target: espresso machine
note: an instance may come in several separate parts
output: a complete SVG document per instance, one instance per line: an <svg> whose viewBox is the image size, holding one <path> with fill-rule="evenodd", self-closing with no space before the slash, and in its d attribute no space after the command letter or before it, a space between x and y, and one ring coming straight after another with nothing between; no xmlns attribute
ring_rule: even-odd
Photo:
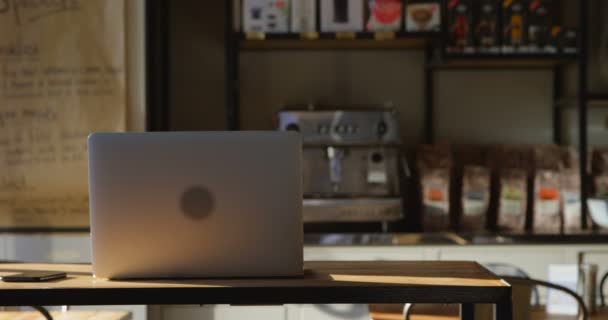
<svg viewBox="0 0 608 320"><path fill-rule="evenodd" d="M319 108L309 106L285 108L278 113L278 130L291 130L300 132L303 143L303 160L302 165L304 201L303 206L303 222L331 223L340 222L379 222L386 223L403 218L402 189L401 182L404 175L409 175L407 165L400 151L401 145L399 129L395 112L385 108L347 109L339 108Z"/></svg>

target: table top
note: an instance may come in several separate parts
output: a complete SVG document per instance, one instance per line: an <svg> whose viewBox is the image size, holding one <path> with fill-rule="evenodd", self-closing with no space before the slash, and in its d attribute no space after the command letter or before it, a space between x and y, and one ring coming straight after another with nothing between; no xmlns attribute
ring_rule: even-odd
<svg viewBox="0 0 608 320"><path fill-rule="evenodd" d="M435 261L413 262L375 261L371 262L306 262L304 276L289 278L205 279L127 280L115 281L93 278L90 265L34 264L0 264L0 276L29 270L66 271L69 277L61 280L33 283L0 282L0 305L8 306L19 305L105 305L152 304L244 304L248 305L302 303L401 303L405 302L420 303L494 303L508 299L512 291L508 284L475 262L439 262Z"/></svg>
<svg viewBox="0 0 608 320"><path fill-rule="evenodd" d="M65 312L59 311L50 311L51 314L54 320L130 320L131 316L129 312L123 311L69 311ZM0 313L0 320L45 320L44 316L40 313L36 311L4 311Z"/></svg>
<svg viewBox="0 0 608 320"><path fill-rule="evenodd" d="M309 246L430 246L478 246L531 245L578 245L582 244L591 245L608 243L608 231L586 231L576 234L562 234L558 235L550 234L510 233L494 234L490 233L484 234L472 234L447 232L433 233L336 233L308 233L304 235L304 245Z"/></svg>

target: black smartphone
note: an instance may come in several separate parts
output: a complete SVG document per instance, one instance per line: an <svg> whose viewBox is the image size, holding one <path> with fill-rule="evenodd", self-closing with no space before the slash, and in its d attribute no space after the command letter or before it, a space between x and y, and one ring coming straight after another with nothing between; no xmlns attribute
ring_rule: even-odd
<svg viewBox="0 0 608 320"><path fill-rule="evenodd" d="M20 273L16 274L2 277L2 281L7 282L40 282L53 280L65 278L68 275L64 272L48 271L27 271Z"/></svg>

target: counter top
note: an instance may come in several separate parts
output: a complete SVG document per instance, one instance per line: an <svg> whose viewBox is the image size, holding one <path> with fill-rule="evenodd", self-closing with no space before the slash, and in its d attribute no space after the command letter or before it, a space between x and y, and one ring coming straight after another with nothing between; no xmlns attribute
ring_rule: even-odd
<svg viewBox="0 0 608 320"><path fill-rule="evenodd" d="M304 238L304 245L313 247L334 246L441 246L472 246L495 245L562 245L566 244L575 245L589 245L608 244L608 232L591 232L583 234L555 235L511 234L461 234L448 232L444 233L305 233ZM0 230L0 238L5 237L26 237L30 236L37 237L68 236L90 238L89 230L49 230L40 229L36 230Z"/></svg>
<svg viewBox="0 0 608 320"><path fill-rule="evenodd" d="M131 320L132 318L129 312L123 311L68 311L64 312L60 311L51 311L50 314L54 320ZM2 311L0 314L0 320L45 320L43 315L36 311Z"/></svg>
<svg viewBox="0 0 608 320"><path fill-rule="evenodd" d="M327 234L306 234L304 238L305 245L310 246L396 246L419 245L458 245L462 246L469 245L527 245L534 244L539 245L548 244L608 244L608 233L604 232L591 232L583 234L556 235L514 234L494 235L496 234L475 235L471 235L451 233L422 233L418 234L412 233L355 233L349 234L345 233Z"/></svg>

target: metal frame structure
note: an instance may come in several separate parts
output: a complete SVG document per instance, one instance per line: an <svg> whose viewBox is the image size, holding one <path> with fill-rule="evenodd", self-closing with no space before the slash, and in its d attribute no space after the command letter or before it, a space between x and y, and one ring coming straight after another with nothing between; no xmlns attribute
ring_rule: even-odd
<svg viewBox="0 0 608 320"><path fill-rule="evenodd" d="M589 92L588 75L588 52L589 42L588 37L589 19L589 0L579 0L579 23L580 33L579 52L578 67L579 65L578 94L579 99L578 103L579 131L579 150L580 166L581 188L581 216L583 228L587 226L587 213L588 209L587 200L590 194L590 180L587 166L588 160L588 96Z"/></svg>
<svg viewBox="0 0 608 320"><path fill-rule="evenodd" d="M240 122L239 103L240 92L239 87L239 65L240 61L239 54L239 39L235 37L234 22L235 7L233 0L225 0L225 58L226 86L227 128L230 130L238 130Z"/></svg>
<svg viewBox="0 0 608 320"><path fill-rule="evenodd" d="M170 0L147 0L145 4L146 46L146 129L149 131L166 131L170 130L170 108L169 108L171 88L170 69L171 65L170 60Z"/></svg>

